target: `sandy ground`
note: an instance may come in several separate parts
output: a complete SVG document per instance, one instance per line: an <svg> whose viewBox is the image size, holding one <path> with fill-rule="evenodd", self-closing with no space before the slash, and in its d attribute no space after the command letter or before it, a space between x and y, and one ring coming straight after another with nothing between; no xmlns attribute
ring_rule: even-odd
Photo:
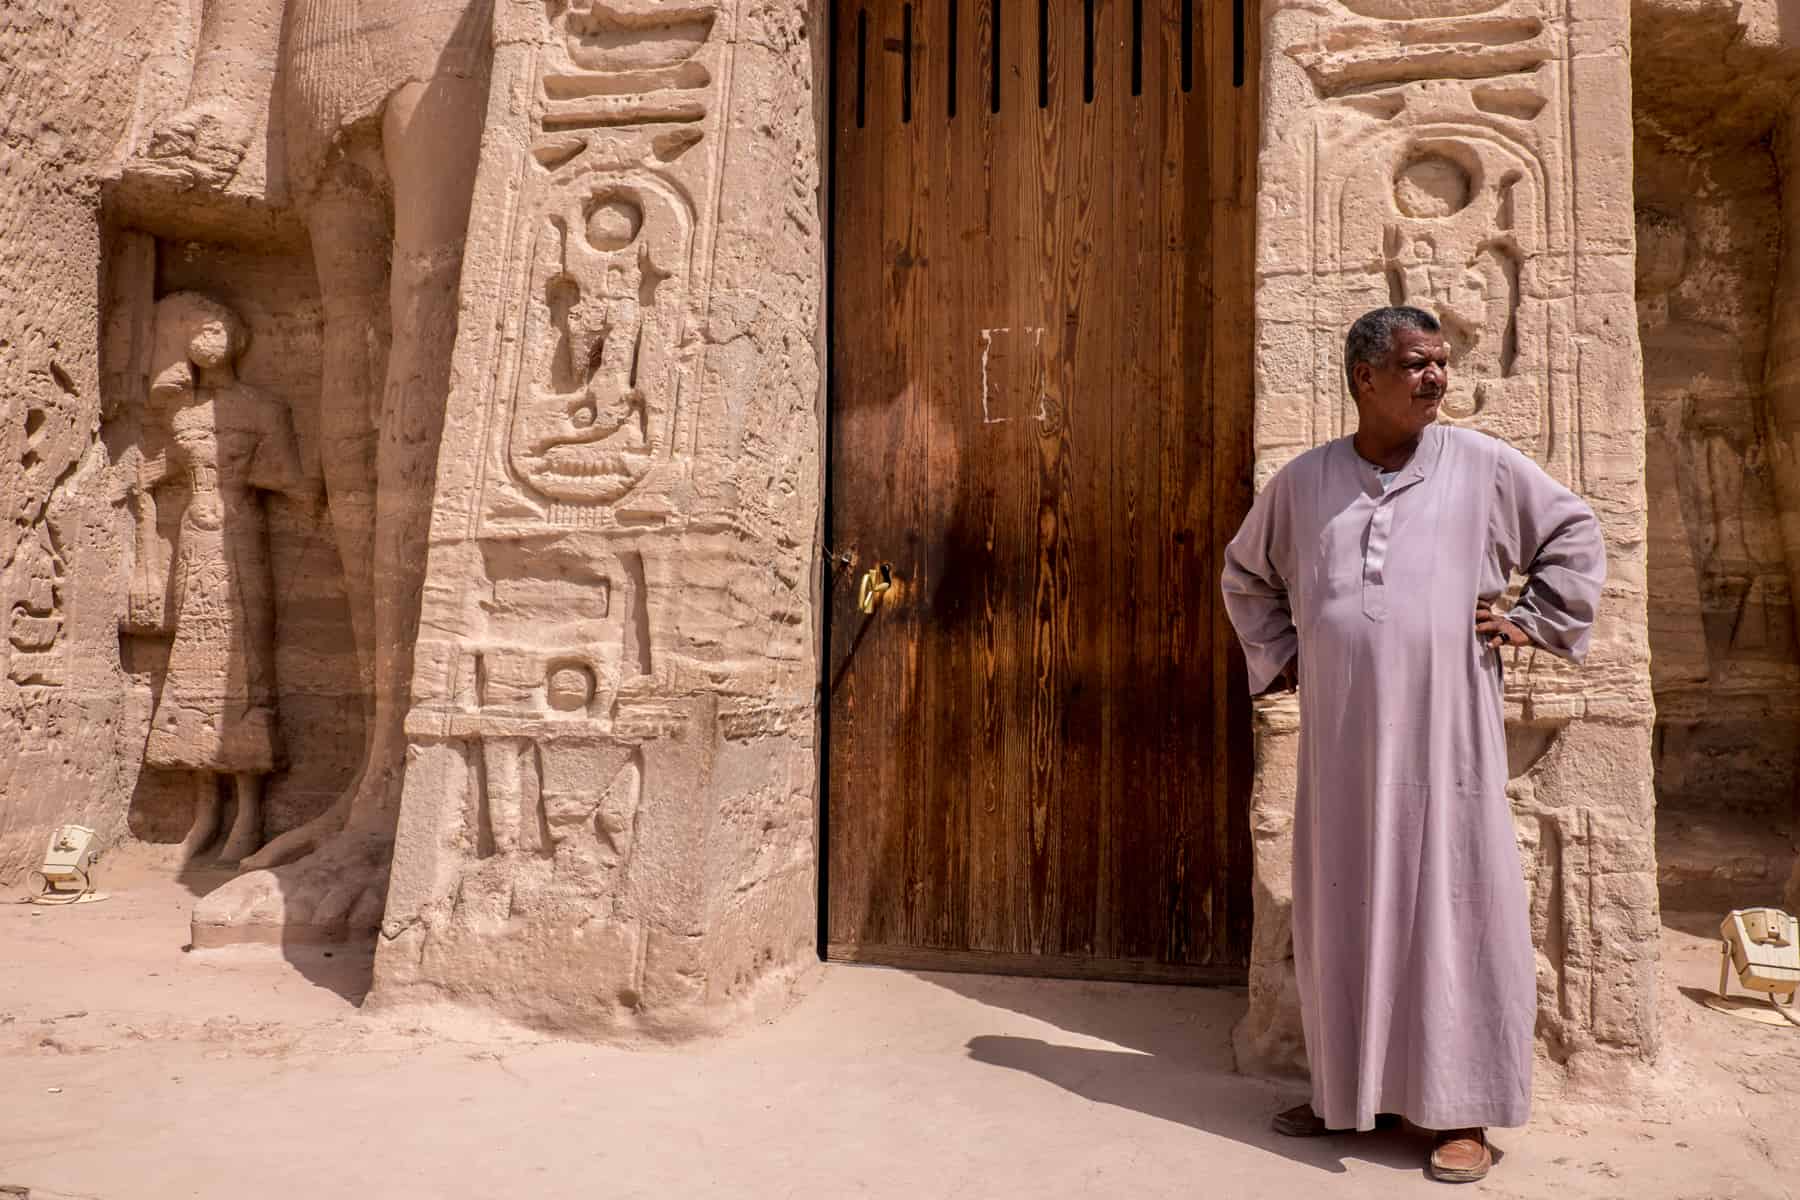
<svg viewBox="0 0 1800 1200"><path fill-rule="evenodd" d="M0 1184L29 1186L33 1196L149 1200L165 1197L959 1197L1395 1197L1443 1194L1421 1171L1429 1139L1414 1130L1297 1142L1267 1132L1269 1113L1304 1096L1300 1088L1233 1075L1227 1037L1245 1002L1241 992L922 974L838 966L823 969L783 1019L687 1048L618 1048L556 1041L461 1020L358 1009L370 972L366 954L264 949L182 952L192 890L162 878L118 879L109 902L59 910L0 903ZM1495 1134L1505 1160L1469 1196L1793 1200L1800 1182L1800 1030L1766 1027L1703 1009L1689 993L1717 982L1711 915L1668 915L1662 1002L1668 1049L1657 1083L1631 1113L1542 1101L1532 1127Z"/></svg>

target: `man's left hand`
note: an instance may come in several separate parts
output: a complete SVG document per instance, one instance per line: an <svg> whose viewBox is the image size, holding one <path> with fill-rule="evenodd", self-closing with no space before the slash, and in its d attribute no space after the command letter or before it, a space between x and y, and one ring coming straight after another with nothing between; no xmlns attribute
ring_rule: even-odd
<svg viewBox="0 0 1800 1200"><path fill-rule="evenodd" d="M1531 645L1530 639L1522 628L1492 610L1487 603L1478 603L1475 608L1475 627L1477 635L1487 647L1497 649L1505 646L1522 647Z"/></svg>

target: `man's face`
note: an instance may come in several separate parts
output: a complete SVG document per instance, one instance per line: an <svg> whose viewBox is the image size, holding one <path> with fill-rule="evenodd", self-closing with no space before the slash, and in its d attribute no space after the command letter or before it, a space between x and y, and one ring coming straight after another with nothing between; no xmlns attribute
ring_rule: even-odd
<svg viewBox="0 0 1800 1200"><path fill-rule="evenodd" d="M1416 436L1436 420L1448 380L1447 345L1442 335L1403 327L1395 332L1387 361L1383 364L1358 364L1357 375L1360 423L1372 431L1403 436Z"/></svg>

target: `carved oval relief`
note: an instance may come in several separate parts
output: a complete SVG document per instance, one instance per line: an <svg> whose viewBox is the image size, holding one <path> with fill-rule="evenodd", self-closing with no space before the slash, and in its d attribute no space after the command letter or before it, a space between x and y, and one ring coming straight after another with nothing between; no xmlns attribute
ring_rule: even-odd
<svg viewBox="0 0 1800 1200"><path fill-rule="evenodd" d="M555 668L550 672L547 683L547 700L552 708L564 712L585 711L595 692L595 681L592 672L585 666L566 664Z"/></svg>
<svg viewBox="0 0 1800 1200"><path fill-rule="evenodd" d="M611 252L623 249L636 240L643 221L643 211L637 203L625 196L615 195L599 199L587 214L586 234L591 246L603 252Z"/></svg>
<svg viewBox="0 0 1800 1200"><path fill-rule="evenodd" d="M1460 164L1439 153L1414 154L1403 161L1394 178L1394 194L1396 205L1404 215L1417 218L1439 218L1451 216L1468 207L1473 192L1470 172Z"/></svg>
<svg viewBox="0 0 1800 1200"><path fill-rule="evenodd" d="M1507 0L1340 0L1344 8L1357 15L1376 19L1407 20L1468 16L1487 12L1503 7Z"/></svg>

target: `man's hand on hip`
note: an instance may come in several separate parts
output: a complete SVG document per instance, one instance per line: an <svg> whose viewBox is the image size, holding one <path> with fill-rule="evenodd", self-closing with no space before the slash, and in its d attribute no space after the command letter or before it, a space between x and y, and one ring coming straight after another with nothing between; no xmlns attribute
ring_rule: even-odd
<svg viewBox="0 0 1800 1200"><path fill-rule="evenodd" d="M1486 602L1478 602L1475 608L1475 629L1478 637L1487 647L1497 649L1505 646L1522 647L1531 645L1530 639L1522 628L1492 610Z"/></svg>

